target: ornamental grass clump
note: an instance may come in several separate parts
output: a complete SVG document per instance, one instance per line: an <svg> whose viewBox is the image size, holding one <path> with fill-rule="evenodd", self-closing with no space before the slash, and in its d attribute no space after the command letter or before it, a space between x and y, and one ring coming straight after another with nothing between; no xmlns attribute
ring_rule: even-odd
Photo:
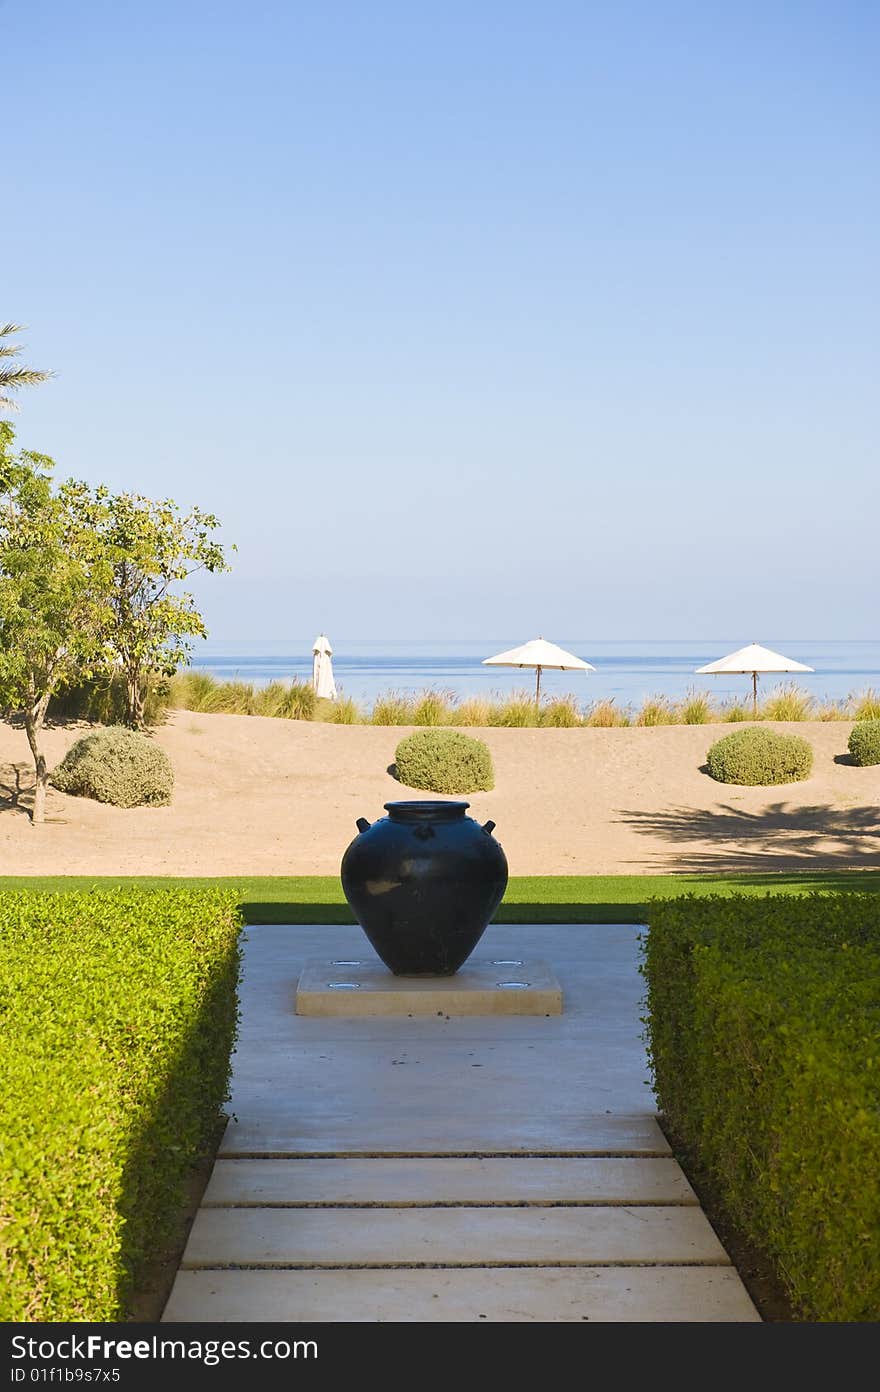
<svg viewBox="0 0 880 1392"><path fill-rule="evenodd" d="M813 701L811 695L792 683L779 685L767 698L761 708L762 719L773 721L793 721L798 722L810 719L812 713Z"/></svg>
<svg viewBox="0 0 880 1392"><path fill-rule="evenodd" d="M419 726L436 726L445 725L450 722L451 708L454 704L455 698L453 692L438 691L425 689L414 704L412 719L412 723Z"/></svg>
<svg viewBox="0 0 880 1392"><path fill-rule="evenodd" d="M583 723L583 718L575 697L569 695L548 701L540 710L540 724L545 727L566 728L580 727Z"/></svg>
<svg viewBox="0 0 880 1392"><path fill-rule="evenodd" d="M801 781L809 776L812 766L813 755L811 746L799 736L785 735L757 726L750 726L721 738L712 745L708 753L707 762L709 773L718 781L729 784L767 786Z"/></svg>
<svg viewBox="0 0 880 1392"><path fill-rule="evenodd" d="M853 718L857 721L867 721L880 719L880 694L869 688L850 699L853 710Z"/></svg>
<svg viewBox="0 0 880 1392"><path fill-rule="evenodd" d="M125 678L119 674L109 677L101 676L70 683L59 689L51 699L48 708L48 715L51 720L77 720L106 725L125 725L128 715L128 690ZM141 694L143 723L147 728L157 725L165 719L169 705L170 683L166 678L152 674L143 683Z"/></svg>
<svg viewBox="0 0 880 1392"><path fill-rule="evenodd" d="M491 702L483 698L470 698L458 704L453 713L453 724L461 726L484 727L490 725Z"/></svg>
<svg viewBox="0 0 880 1392"><path fill-rule="evenodd" d="M719 713L719 718L722 722L731 723L743 723L753 720L753 714L751 708L739 700L731 700L722 704Z"/></svg>
<svg viewBox="0 0 880 1392"><path fill-rule="evenodd" d="M643 704L639 712L635 723L640 726L651 727L675 723L675 711L670 701L665 696L659 695L654 697L649 697Z"/></svg>
<svg viewBox="0 0 880 1392"><path fill-rule="evenodd" d="M279 681L270 682L264 687L255 689L251 713L263 716L276 718L310 720L314 718L317 701L315 690L311 684L294 679L290 684Z"/></svg>
<svg viewBox="0 0 880 1392"><path fill-rule="evenodd" d="M677 710L677 717L680 722L686 725L692 725L709 723L712 719L712 710L708 696L704 693L690 690Z"/></svg>
<svg viewBox="0 0 880 1392"><path fill-rule="evenodd" d="M623 727L631 725L632 721L630 713L626 710L622 710L616 706L613 698L607 698L595 702L591 705L584 719L584 724L590 727L601 728Z"/></svg>
<svg viewBox="0 0 880 1392"><path fill-rule="evenodd" d="M144 734L119 726L113 726L91 733L75 743L51 775L51 782L60 792L85 797L121 808L144 806L165 806L170 803L174 780L173 769L165 751Z"/></svg>
<svg viewBox="0 0 880 1392"><path fill-rule="evenodd" d="M353 698L340 696L327 705L325 718L328 722L343 725L355 725L363 722L360 710Z"/></svg>
<svg viewBox="0 0 880 1392"><path fill-rule="evenodd" d="M853 763L860 766L880 765L880 719L858 721L854 726L848 741L848 750Z"/></svg>
<svg viewBox="0 0 880 1392"><path fill-rule="evenodd" d="M535 727L538 723L538 710L534 697L518 691L505 700L493 704L490 713L489 723L493 726L511 728Z"/></svg>
<svg viewBox="0 0 880 1392"><path fill-rule="evenodd" d="M418 730L399 742L395 754L396 773L400 782L411 788L446 794L460 794L491 790L494 786L494 773L490 751L483 741L451 729Z"/></svg>
<svg viewBox="0 0 880 1392"><path fill-rule="evenodd" d="M370 718L372 724L380 726L393 726L410 725L414 723L413 716L414 703L411 698L400 692L387 692L377 698L373 706Z"/></svg>

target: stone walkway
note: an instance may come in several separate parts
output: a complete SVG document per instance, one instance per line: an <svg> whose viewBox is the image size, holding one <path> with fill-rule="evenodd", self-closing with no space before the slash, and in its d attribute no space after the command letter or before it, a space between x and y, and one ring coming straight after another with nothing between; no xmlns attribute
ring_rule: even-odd
<svg viewBox="0 0 880 1392"><path fill-rule="evenodd" d="M306 959L366 957L371 950L357 927L256 927L248 932L230 1122L165 1311L165 1321L755 1321L759 1316L657 1126L641 1038L637 928L626 926L492 926L474 953L475 958L539 957L549 962L564 988L562 1017L340 1019L299 1017L292 1011L296 982Z"/></svg>

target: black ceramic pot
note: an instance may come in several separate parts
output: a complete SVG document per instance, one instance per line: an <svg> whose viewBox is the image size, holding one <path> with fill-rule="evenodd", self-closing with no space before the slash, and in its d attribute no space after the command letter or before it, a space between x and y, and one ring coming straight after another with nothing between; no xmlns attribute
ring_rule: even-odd
<svg viewBox="0 0 880 1392"><path fill-rule="evenodd" d="M345 896L378 955L395 975L453 975L471 954L503 896L509 875L505 853L491 834L495 824L489 821L482 827L466 814L468 802L424 800L386 803L387 815L371 825L364 819L358 819L359 834L349 846L342 860L341 875Z"/></svg>

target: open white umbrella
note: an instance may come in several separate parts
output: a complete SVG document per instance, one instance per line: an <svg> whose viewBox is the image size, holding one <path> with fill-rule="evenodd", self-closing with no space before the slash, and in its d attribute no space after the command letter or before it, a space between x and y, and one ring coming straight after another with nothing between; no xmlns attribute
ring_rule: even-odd
<svg viewBox="0 0 880 1392"><path fill-rule="evenodd" d="M501 665L521 668L536 667L536 685L535 700L537 705L540 697L541 674L543 669L596 671L593 666L556 645L538 637L522 645L484 660L482 665Z"/></svg>
<svg viewBox="0 0 880 1392"><path fill-rule="evenodd" d="M723 658L695 670L697 674L751 674L753 678L753 713L757 716L757 683L759 673L814 672L813 668L787 658L760 645L753 643Z"/></svg>
<svg viewBox="0 0 880 1392"><path fill-rule="evenodd" d="M316 694L320 698L335 700L337 695L331 661L332 649L326 635L321 634L314 640L313 649L313 684Z"/></svg>

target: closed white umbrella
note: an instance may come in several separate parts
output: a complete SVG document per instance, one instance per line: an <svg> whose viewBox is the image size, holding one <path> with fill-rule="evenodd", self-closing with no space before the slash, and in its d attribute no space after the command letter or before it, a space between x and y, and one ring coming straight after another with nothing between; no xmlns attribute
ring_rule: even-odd
<svg viewBox="0 0 880 1392"><path fill-rule="evenodd" d="M321 634L316 637L313 646L313 684L316 694L320 698L335 700L337 696L337 692L333 675L331 656L332 648L326 635Z"/></svg>
<svg viewBox="0 0 880 1392"><path fill-rule="evenodd" d="M753 643L723 658L695 670L697 674L751 674L753 678L753 714L757 716L757 682L759 673L814 672L813 668L787 658L760 645Z"/></svg>
<svg viewBox="0 0 880 1392"><path fill-rule="evenodd" d="M536 686L535 701L539 702L541 674L543 669L595 671L593 666L558 646L540 637L517 647L484 660L482 665L500 665L521 668L536 667Z"/></svg>

